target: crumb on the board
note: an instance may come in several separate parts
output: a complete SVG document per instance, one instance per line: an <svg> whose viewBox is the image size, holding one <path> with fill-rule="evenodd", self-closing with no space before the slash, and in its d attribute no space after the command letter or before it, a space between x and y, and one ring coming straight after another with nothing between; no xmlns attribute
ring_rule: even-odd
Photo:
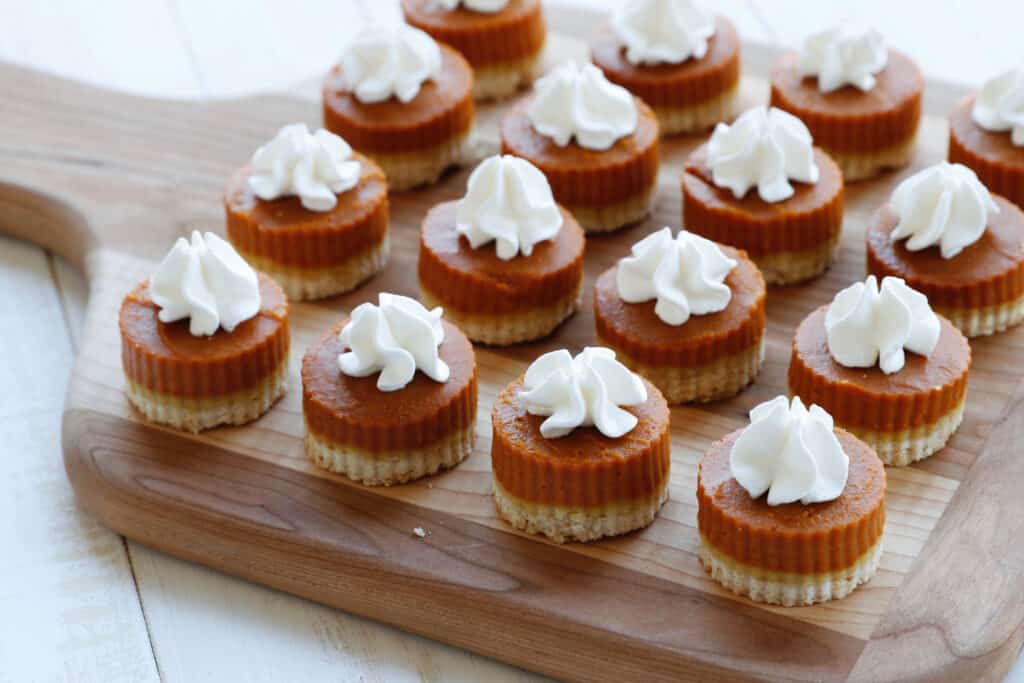
<svg viewBox="0 0 1024 683"><path fill-rule="evenodd" d="M426 531L421 527L415 527L413 530L414 535L420 538L424 538L428 535Z"/></svg>

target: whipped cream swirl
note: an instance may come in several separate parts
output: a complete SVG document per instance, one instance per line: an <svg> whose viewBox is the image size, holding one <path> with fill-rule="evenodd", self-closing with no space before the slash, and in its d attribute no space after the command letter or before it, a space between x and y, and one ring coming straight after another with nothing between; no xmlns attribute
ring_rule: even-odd
<svg viewBox="0 0 1024 683"><path fill-rule="evenodd" d="M994 132L1011 131L1011 143L1016 146L1024 146L1024 64L1016 69L1012 69L986 82L977 96L972 111L972 117L975 123L987 130Z"/></svg>
<svg viewBox="0 0 1024 683"><path fill-rule="evenodd" d="M734 443L730 455L730 467L734 478L755 499L768 492L767 503L772 506L799 501L804 504L832 501L841 495L848 478L849 460L833 430L833 418L816 404L806 409L799 397L794 397L791 402L783 395L760 404L750 411L750 425L743 430Z"/></svg>
<svg viewBox="0 0 1024 683"><path fill-rule="evenodd" d="M919 172L901 182L892 195L890 205L899 221L891 234L893 240L907 239L906 248L915 252L938 244L943 259L951 259L980 238L986 229L989 217L1000 212L999 208L984 185L980 181L974 171L965 166L944 161Z"/></svg>
<svg viewBox="0 0 1024 683"><path fill-rule="evenodd" d="M166 324L188 318L190 333L194 336L211 336L220 328L230 333L242 322L255 316L260 311L261 301L257 274L229 243L212 233L193 231L190 240L179 238L149 280L149 294L160 309L158 319Z"/></svg>
<svg viewBox="0 0 1024 683"><path fill-rule="evenodd" d="M691 316L719 312L725 309L731 300L731 290L723 281L738 263L724 254L716 243L682 229L673 240L670 227L665 227L641 240L631 248L632 255L619 260L616 276L619 296L626 303L638 303L656 299L655 314L666 324L675 326L684 324Z"/></svg>
<svg viewBox="0 0 1024 683"><path fill-rule="evenodd" d="M875 75L884 69L888 60L888 50L880 33L872 29L845 26L811 34L805 41L800 57L800 67L803 76L817 76L819 92L826 93L837 90L846 85L850 85L862 91L870 91L876 84Z"/></svg>
<svg viewBox="0 0 1024 683"><path fill-rule="evenodd" d="M864 368L874 366L877 362L884 373L893 374L902 369L905 363L905 349L926 356L932 352L938 343L941 329L938 317L932 310L925 295L911 288L901 278L885 277L879 289L876 277L871 274L864 283L858 282L837 293L826 313L825 322L828 350L837 363L846 367Z"/></svg>
<svg viewBox="0 0 1024 683"><path fill-rule="evenodd" d="M461 6L469 10L481 13L495 13L504 9L508 4L509 0L435 0L436 6L449 11L454 10Z"/></svg>
<svg viewBox="0 0 1024 683"><path fill-rule="evenodd" d="M635 415L619 407L640 404L647 400L647 392L643 381L617 360L612 350L600 347L587 347L574 358L566 349L552 351L537 358L527 369L524 379L525 390L519 394L524 401L529 414L548 417L540 426L541 435L550 439L566 436L578 427L594 426L605 436L616 439L632 430L638 421Z"/></svg>
<svg viewBox="0 0 1024 683"><path fill-rule="evenodd" d="M343 52L340 63L347 87L352 91L357 99L364 103L378 103L395 96L403 104L415 98L423 84L428 80L435 80L440 76L442 62L441 51L437 43L427 33L404 23L392 26L371 25L356 36Z"/></svg>
<svg viewBox="0 0 1024 683"><path fill-rule="evenodd" d="M611 26L625 47L627 60L634 64L678 64L690 59L702 59L707 53L709 40L715 33L715 19L698 0L631 0L622 4L612 15Z"/></svg>
<svg viewBox="0 0 1024 683"><path fill-rule="evenodd" d="M535 96L527 111L531 123L538 132L553 139L556 145L564 147L575 137L576 143L583 148L598 151L608 150L619 139L635 132L638 121L637 107L632 95L625 89L608 81L600 70L592 64L579 65L569 61L536 81L534 88Z"/></svg>
<svg viewBox="0 0 1024 683"><path fill-rule="evenodd" d="M491 157L482 162L469 177L466 196L457 203L456 218L456 230L467 238L472 248L476 249L492 241L496 241L496 255L503 260L510 260L519 253L530 257L536 244L556 237L564 221L544 174L528 161L514 156L506 155Z"/></svg>
<svg viewBox="0 0 1024 683"><path fill-rule="evenodd" d="M302 206L311 211L326 212L337 205L337 195L357 186L361 173L361 163L352 158L352 149L342 138L322 128L312 135L304 122L284 126L271 141L257 149L251 160L252 172L248 179L249 188L261 199L272 200L287 196L299 196Z"/></svg>
<svg viewBox="0 0 1024 683"><path fill-rule="evenodd" d="M708 143L707 160L715 186L729 189L738 200L756 185L760 199L772 203L782 201L792 196L795 192L789 180L808 183L817 183L820 173L814 158L812 137L805 124L793 115L773 107L757 106L746 111L731 125L718 122Z"/></svg>
<svg viewBox="0 0 1024 683"><path fill-rule="evenodd" d="M339 364L342 372L352 377L366 377L378 372L377 389L383 392L400 390L412 381L417 369L434 381L447 382L451 370L439 356L439 347L444 340L445 332L441 320L443 310L439 307L429 311L416 300L408 297L386 293L380 293L378 306L368 302L360 305L353 310L349 321L340 332L341 343L349 350L339 356Z"/></svg>

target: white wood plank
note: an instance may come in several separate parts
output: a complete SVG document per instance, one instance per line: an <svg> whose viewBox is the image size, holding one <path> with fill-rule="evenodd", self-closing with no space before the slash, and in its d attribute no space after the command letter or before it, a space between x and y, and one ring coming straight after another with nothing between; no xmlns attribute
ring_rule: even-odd
<svg viewBox="0 0 1024 683"><path fill-rule="evenodd" d="M195 97L198 93L198 84L188 54L182 47L176 22L164 1L98 0L86 3L73 0L49 0L45 2L26 2L22 0L0 0L0 59L16 62L106 87L161 97Z"/></svg>
<svg viewBox="0 0 1024 683"><path fill-rule="evenodd" d="M364 619L170 558L146 547L132 545L132 555L162 675L166 681L274 681L291 680L313 683L320 681L408 682L423 681L470 682L485 681L541 681L540 677Z"/></svg>
<svg viewBox="0 0 1024 683"><path fill-rule="evenodd" d="M363 12L357 0L321 0L291 3L281 2L253 2L249 0L223 0L213 3L202 0L169 0L185 35L200 76L204 95L221 97L284 89L298 83L320 78L337 60L346 39L361 23Z"/></svg>
<svg viewBox="0 0 1024 683"><path fill-rule="evenodd" d="M1019 63L1024 57L1020 43L1020 28L1024 23L1024 3L1010 0L899 0L832 0L828 2L808 2L804 0L749 0L752 8L764 20L771 41L798 48L807 34L843 22L855 21L875 26L884 34L889 44L913 56L928 76L968 84L977 83Z"/></svg>
<svg viewBox="0 0 1024 683"><path fill-rule="evenodd" d="M0 483L0 546L3 550L0 577L0 680L157 681L158 677L142 613L122 539L74 507L72 491L63 470L59 435L63 398L74 355L45 254L37 248L0 237L0 325L6 332L0 336L0 412Z"/></svg>

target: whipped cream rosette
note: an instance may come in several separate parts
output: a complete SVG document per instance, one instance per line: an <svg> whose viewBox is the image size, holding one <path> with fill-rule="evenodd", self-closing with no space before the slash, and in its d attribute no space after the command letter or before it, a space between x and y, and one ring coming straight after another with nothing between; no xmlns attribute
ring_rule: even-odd
<svg viewBox="0 0 1024 683"><path fill-rule="evenodd" d="M683 325L692 315L702 315L723 311L731 299L731 291L724 281L729 272L737 266L737 261L725 255L717 244L682 229L673 239L670 228L666 227L643 239L632 247L632 256L619 260L616 280L619 294L623 301L633 303L656 300L655 314L668 325Z"/></svg>
<svg viewBox="0 0 1024 683"><path fill-rule="evenodd" d="M481 163L473 172L468 180L466 196L458 202L456 212L456 230L467 238L474 250L495 241L498 258L509 260L519 254L529 257L537 243L554 239L563 225L563 217L552 195L550 187L543 174L528 161L508 155L492 157Z"/></svg>
<svg viewBox="0 0 1024 683"><path fill-rule="evenodd" d="M715 33L715 19L698 0L629 0L621 5L612 15L611 26L624 45L627 59L637 65L676 64L692 59L702 59L707 53L709 40Z"/></svg>
<svg viewBox="0 0 1024 683"><path fill-rule="evenodd" d="M976 98L971 112L974 122L986 130L996 132L1010 132L1012 144L1019 147L1024 146L1024 65L1007 71L985 82Z"/></svg>
<svg viewBox="0 0 1024 683"><path fill-rule="evenodd" d="M257 149L251 160L251 174L248 179L249 188L261 199L272 200L288 196L297 196L307 210L324 212L333 209L337 204L337 195L355 187L359 182L362 166L353 156L352 148L340 137L321 128L312 134L304 123L285 125L271 141Z"/></svg>
<svg viewBox="0 0 1024 683"><path fill-rule="evenodd" d="M445 332L441 323L442 309L428 310L417 301L408 297L381 292L378 304L364 303L353 310L349 321L340 332L341 343L349 350L339 356L338 361L342 372L353 377L365 377L378 373L377 389L384 392L399 391L411 382L417 370L437 382L447 382L450 372L448 366L438 355L438 348L444 340Z"/></svg>
<svg viewBox="0 0 1024 683"><path fill-rule="evenodd" d="M891 277L884 278L880 288L875 276L868 276L864 283L855 283L837 294L827 311L825 322L829 352L837 362L847 367L872 367L877 363L885 374L898 373L904 366L906 350L926 356L934 350L939 338L940 328L939 320L928 304L927 297L907 286L903 280Z"/></svg>
<svg viewBox="0 0 1024 683"><path fill-rule="evenodd" d="M442 65L441 52L437 44L426 32L402 23L397 25L370 25L352 39L343 53L340 62L348 87L361 102L368 103L382 102L393 97L404 103L409 102L415 98L424 82L438 78Z"/></svg>
<svg viewBox="0 0 1024 683"><path fill-rule="evenodd" d="M908 177L895 189L889 205L899 219L891 235L894 240L906 240L906 248L911 251L917 251L939 245L943 259L953 259L964 249L978 241L984 232L991 216L999 213L999 208L975 173L963 165L942 162Z"/></svg>
<svg viewBox="0 0 1024 683"><path fill-rule="evenodd" d="M230 333L240 323L253 317L260 309L260 292L257 274L238 254L230 244L212 233L193 232L189 241L179 238L157 268L150 280L149 289L153 300L160 308L159 319L166 323L189 318L191 334L195 336L212 336L220 327Z"/></svg>
<svg viewBox="0 0 1024 683"><path fill-rule="evenodd" d="M798 501L806 505L834 500L842 494L848 476L849 460L833 430L833 418L818 406L805 407L799 397L779 396L750 410L750 425L743 430L733 444L730 454L730 466L733 476L753 498L758 498L766 492L768 505L779 505Z"/></svg>
<svg viewBox="0 0 1024 683"><path fill-rule="evenodd" d="M618 140L633 133L637 127L637 108L632 95L627 90L608 81L599 69L590 64L580 66L572 61L558 67L537 81L534 86L535 95L528 112L531 123L538 132L550 138L559 146L568 146L572 140L585 149L600 151L609 149Z"/></svg>
<svg viewBox="0 0 1024 683"><path fill-rule="evenodd" d="M790 198L795 192L789 180L806 183L816 183L819 177L819 170L814 158L812 138L807 128L799 119L779 109L760 106L746 111L732 124L718 123L707 146L707 162L716 185L730 190L736 198L742 198L749 190L756 188L762 200L773 203Z"/></svg>
<svg viewBox="0 0 1024 683"><path fill-rule="evenodd" d="M803 75L816 77L820 92L829 93L848 85L866 92L871 90L876 84L876 76L888 63L888 49L881 34L873 29L854 26L841 26L810 35L806 39L800 57L800 67Z"/></svg>
<svg viewBox="0 0 1024 683"><path fill-rule="evenodd" d="M520 394L530 414L548 417L539 428L545 438L565 437L578 427L594 427L607 437L618 438L632 430L637 425L637 417L620 407L640 404L647 400L647 391L642 380L614 358L615 354L610 348L588 347L574 357L565 349L543 354L531 364L524 377L524 391Z"/></svg>

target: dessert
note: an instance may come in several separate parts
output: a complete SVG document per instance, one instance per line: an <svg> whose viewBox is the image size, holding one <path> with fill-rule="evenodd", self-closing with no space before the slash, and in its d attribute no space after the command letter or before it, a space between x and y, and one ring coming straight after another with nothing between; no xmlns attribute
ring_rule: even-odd
<svg viewBox="0 0 1024 683"><path fill-rule="evenodd" d="M406 22L428 33L438 41L450 45L461 53L473 68L474 76L473 92L476 99L498 98L509 95L532 80L536 66L545 45L546 33L541 0L402 0L401 4Z"/></svg>
<svg viewBox="0 0 1024 683"><path fill-rule="evenodd" d="M1006 199L990 193L970 169L961 165L942 162L910 177L899 185L888 203L879 208L870 221L867 230L867 271L879 277L892 276L901 278L911 287L926 295L931 306L970 338L1002 331L1024 319L1024 212Z"/></svg>
<svg viewBox="0 0 1024 683"><path fill-rule="evenodd" d="M583 275L584 233L571 215L555 203L544 175L526 160L510 156L496 156L483 161L470 176L465 197L460 200L441 203L428 211L421 229L418 269L421 297L427 307L443 306L448 319L460 327L471 340L501 345L536 339L548 335L578 308Z"/></svg>
<svg viewBox="0 0 1024 683"><path fill-rule="evenodd" d="M779 396L750 410L750 425L712 444L699 465L697 489L700 559L706 571L727 589L758 602L787 606L808 605L842 598L875 575L882 551L885 510L886 474L882 463L869 445L833 424L832 416L814 404L807 410L799 397Z"/></svg>
<svg viewBox="0 0 1024 683"><path fill-rule="evenodd" d="M1024 208L1024 66L1010 70L986 82L977 94L966 97L950 114L949 161L963 164L973 169L988 189Z"/></svg>
<svg viewBox="0 0 1024 683"><path fill-rule="evenodd" d="M792 113L804 121L817 143L837 162L847 182L874 177L884 169L904 166L911 157L921 116L921 100L924 87L923 75L912 60L900 52L888 48L877 31L845 26L808 36L801 52L785 53L771 70L771 105Z"/></svg>
<svg viewBox="0 0 1024 683"><path fill-rule="evenodd" d="M734 26L725 17L710 15L697 0L630 0L619 7L608 24L600 28L591 41L592 60L609 80L626 88L654 109L662 135L699 132L734 117L740 82L740 41Z"/></svg>
<svg viewBox="0 0 1024 683"><path fill-rule="evenodd" d="M520 530L545 535L556 542L587 541L624 533L649 525L668 496L670 459L669 414L667 405L657 389L616 361L614 351L588 347L575 357L563 349L542 355L498 396L492 410L492 463L495 501L500 516Z"/></svg>
<svg viewBox="0 0 1024 683"><path fill-rule="evenodd" d="M250 163L233 174L224 192L227 236L244 259L275 279L292 300L318 299L349 291L381 270L389 259L387 185L381 168L367 158L353 151L344 140L322 128L312 135L303 123L284 126L271 141L257 150Z"/></svg>
<svg viewBox="0 0 1024 683"><path fill-rule="evenodd" d="M825 272L834 257L842 225L844 185L840 170L827 154L812 145L812 138L804 125L790 114L773 108L755 107L742 114L732 125L718 123L708 143L695 150L686 163L682 179L684 228L717 242L743 249L756 264L769 284L789 284L809 279Z"/></svg>
<svg viewBox="0 0 1024 683"><path fill-rule="evenodd" d="M656 385L670 404L721 399L736 394L755 379L764 356L765 308L766 289L764 280L754 263L740 250L720 245L683 230L674 239L668 226L633 245L631 254L597 278L593 295L597 343L614 349L621 362Z"/></svg>
<svg viewBox="0 0 1024 683"><path fill-rule="evenodd" d="M795 333L788 375L789 392L807 403L815 403L831 414L837 423L870 445L887 465L904 465L928 457L943 447L958 427L963 416L972 351L963 335L949 321L933 313L926 297L895 277L886 277L879 288L876 278L870 275L864 283L858 282L839 292L831 304L817 309L805 318Z"/></svg>
<svg viewBox="0 0 1024 683"><path fill-rule="evenodd" d="M369 26L347 46L340 62L326 77L322 92L324 127L347 140L357 150L372 158L384 170L390 190L403 190L437 181L446 169L460 162L464 145L472 127L474 116L472 68L454 48L436 42L424 32L405 24L394 26Z"/></svg>
<svg viewBox="0 0 1024 683"><path fill-rule="evenodd" d="M607 232L639 220L648 213L656 182L659 161L657 120L650 108L626 90L609 82L595 66L588 64L581 67L569 62L559 67L536 82L533 95L515 106L503 119L501 129L503 153L525 158L542 171L550 184L555 200L570 211L586 232Z"/></svg>
<svg viewBox="0 0 1024 683"><path fill-rule="evenodd" d="M122 360L128 400L149 419L177 429L196 432L222 424L240 425L263 415L285 391L289 348L288 305L284 292L270 277L255 272L224 239L195 231L189 240L180 237L149 279L140 283L123 299L119 314Z"/></svg>
<svg viewBox="0 0 1024 683"><path fill-rule="evenodd" d="M441 319L442 309L426 310L417 300L381 292L378 305L363 303L310 347L302 359L303 410L306 454L316 465L366 485L385 486L408 482L455 466L472 452L477 400L477 370L471 343L455 326Z"/></svg>

